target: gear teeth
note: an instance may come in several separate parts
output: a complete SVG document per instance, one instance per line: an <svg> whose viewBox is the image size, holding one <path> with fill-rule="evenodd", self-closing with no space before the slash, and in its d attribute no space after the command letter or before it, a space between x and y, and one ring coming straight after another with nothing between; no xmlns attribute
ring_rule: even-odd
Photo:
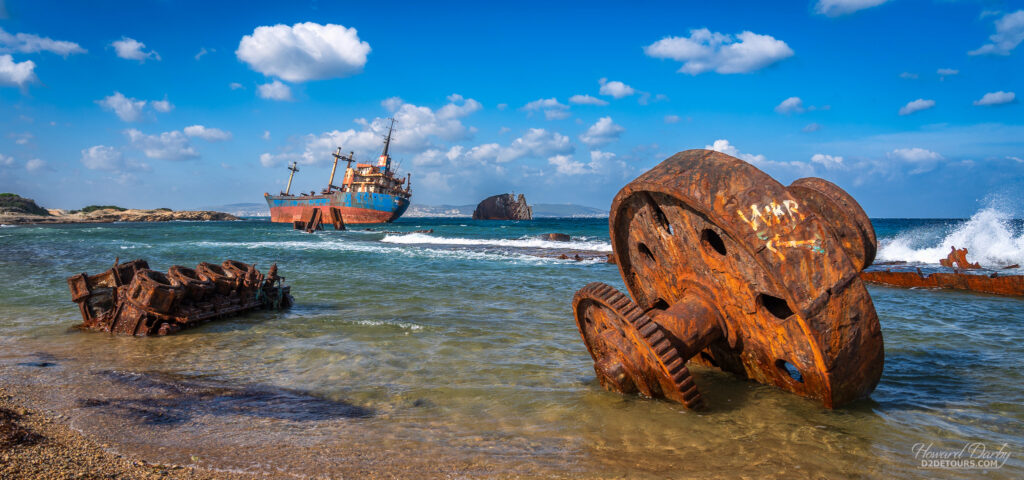
<svg viewBox="0 0 1024 480"><path fill-rule="evenodd" d="M632 345L637 349L646 350L648 354L657 358L652 359L657 369L657 375L674 386L674 390L681 393L682 404L691 409L699 409L704 407L704 402L690 372L686 366L686 359L681 358L678 351L662 331L659 325L643 312L631 298L609 285L601 282L592 282L575 293L574 300L574 312L581 314L577 309L583 300L591 300L613 311L619 322L618 329L624 333L629 329L635 333ZM584 339L589 341L584 332Z"/></svg>

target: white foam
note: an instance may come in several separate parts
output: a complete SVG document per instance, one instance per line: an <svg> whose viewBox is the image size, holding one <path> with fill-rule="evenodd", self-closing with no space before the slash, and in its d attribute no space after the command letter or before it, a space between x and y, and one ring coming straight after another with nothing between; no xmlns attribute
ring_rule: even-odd
<svg viewBox="0 0 1024 480"><path fill-rule="evenodd" d="M967 221L955 226L952 230L931 228L914 229L900 234L894 238L881 240L877 257L879 261L903 261L926 264L936 264L948 255L952 247L968 249L968 260L989 267L999 267L1015 264L1024 264L1024 232L1013 226L1011 214L999 208L991 206L978 211Z"/></svg>
<svg viewBox="0 0 1024 480"><path fill-rule="evenodd" d="M206 241L194 242L190 244L201 247L287 250L291 251L300 250L322 250L369 253L435 259L453 259L493 261L540 264L545 263L563 263L564 260L545 258L522 254L499 254L484 252L450 249L406 248L399 246L386 246L357 242L349 240L331 240L321 241L288 241L232 242L214 242Z"/></svg>
<svg viewBox="0 0 1024 480"><path fill-rule="evenodd" d="M560 242L545 240L538 238L523 237L518 239L482 239L433 236L420 233L413 233L404 235L387 235L381 242L397 244L422 244L445 245L488 246L495 246L519 248L533 248L567 250L575 250L611 252L612 248L610 243L599 241L578 241Z"/></svg>

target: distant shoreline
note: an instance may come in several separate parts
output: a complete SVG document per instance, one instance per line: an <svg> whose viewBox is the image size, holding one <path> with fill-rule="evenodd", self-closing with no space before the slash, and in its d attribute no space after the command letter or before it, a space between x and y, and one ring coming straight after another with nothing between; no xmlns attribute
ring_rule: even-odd
<svg viewBox="0 0 1024 480"><path fill-rule="evenodd" d="M11 225L52 224L78 224L128 222L157 222L180 221L234 221L242 219L231 214L213 211L179 211L131 209L125 210L103 209L84 213L70 213L59 210L50 210L50 216L15 213L0 213L0 224Z"/></svg>

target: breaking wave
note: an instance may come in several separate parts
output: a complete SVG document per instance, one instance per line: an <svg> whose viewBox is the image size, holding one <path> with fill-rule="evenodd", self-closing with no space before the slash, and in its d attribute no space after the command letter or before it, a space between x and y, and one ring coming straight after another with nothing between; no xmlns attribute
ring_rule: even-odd
<svg viewBox="0 0 1024 480"><path fill-rule="evenodd" d="M219 242L200 241L190 243L197 247L220 248L233 248L286 250L293 251L300 250L315 251L319 250L366 253L435 259L475 260L535 264L554 264L572 262L571 260L563 260L520 254L503 254L463 250L456 250L421 248L404 248L400 246L385 246L362 243L339 241L318 241L312 242L290 241Z"/></svg>
<svg viewBox="0 0 1024 480"><path fill-rule="evenodd" d="M526 237L518 239L482 239L441 237L418 233L413 233L402 235L388 235L380 241L395 244L407 244L457 245L472 246L489 246L567 250L574 250L612 252L611 243L600 241L582 241L578 240L565 242L559 242Z"/></svg>
<svg viewBox="0 0 1024 480"><path fill-rule="evenodd" d="M939 259L946 258L952 247L968 249L968 260L979 263L986 267L1002 267L1014 264L1024 265L1024 230L1008 211L994 206L989 206L977 212L965 222L945 227L918 228L903 232L892 238L880 240L877 261L903 261L926 264L938 264Z"/></svg>

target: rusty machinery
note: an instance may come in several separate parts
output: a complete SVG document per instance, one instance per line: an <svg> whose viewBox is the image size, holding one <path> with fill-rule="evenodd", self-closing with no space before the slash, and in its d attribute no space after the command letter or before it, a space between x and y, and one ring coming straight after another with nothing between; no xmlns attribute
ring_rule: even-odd
<svg viewBox="0 0 1024 480"><path fill-rule="evenodd" d="M259 308L288 308L293 302L289 287L283 284L284 277L278 276L277 264L273 264L265 276L255 266L228 259L219 265L202 262L195 269L179 266L171 266L167 274L150 269L147 262L142 259L124 263L115 262L113 268L96 275L79 274L67 278L73 301L79 304L83 322L80 327L84 329L139 336L168 334L212 320Z"/></svg>
<svg viewBox="0 0 1024 480"><path fill-rule="evenodd" d="M880 379L884 358L882 335L874 305L858 273L873 262L877 245L873 226L854 198L832 183L816 178L799 179L786 187L748 163L722 153L706 150L690 150L674 155L625 186L613 200L609 221L614 255L630 298L606 284L593 282L577 292L572 302L577 326L593 359L598 381L609 390L668 399L696 409L705 405L687 365L687 361L715 368L817 400L829 409L870 394Z"/></svg>

